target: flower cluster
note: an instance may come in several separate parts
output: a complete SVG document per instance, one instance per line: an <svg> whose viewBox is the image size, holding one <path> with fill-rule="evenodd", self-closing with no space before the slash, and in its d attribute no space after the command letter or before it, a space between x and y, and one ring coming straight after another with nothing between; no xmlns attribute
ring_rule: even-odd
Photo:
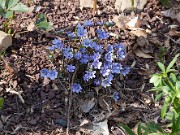
<svg viewBox="0 0 180 135"><path fill-rule="evenodd" d="M40 76L43 78L49 78L51 80L55 80L57 78L58 74L59 73L55 70L49 70L46 68L42 69L40 72Z"/></svg>
<svg viewBox="0 0 180 135"><path fill-rule="evenodd" d="M99 28L96 30L97 38L91 38L93 39L88 38L88 33L87 28L95 24L92 21L88 20L82 24L78 24L76 28L75 32L70 32L68 33L68 37L73 38L78 38L80 42L80 43L76 45L80 47L75 49L63 44L63 41L56 39L53 40L52 45L49 49L51 51L55 51L53 50L58 49L61 53L65 59L67 63L66 70L69 74L73 74L75 70L74 62L75 63L79 63L79 67L84 66L82 67L87 67L79 71L80 72L78 78L78 80L73 80L76 82L80 82L79 79L84 81L84 83L92 84L94 81L94 85L98 86L102 85L101 86L105 88L109 86L111 86L113 79L119 74L123 74L121 75L125 76L130 72L130 68L122 65L120 61L125 58L126 54L126 49L123 43L108 44L107 46L101 45L101 40L104 40L109 38L109 33L106 31ZM48 69L44 69L40 71L43 78L48 77L52 80L56 78L57 76L57 72L54 72L54 76L53 78L53 74L49 75L48 75L50 71L46 70ZM82 88L80 84L75 83L71 86L71 90L76 93L82 92ZM115 93L114 97L117 101L119 96ZM98 25L103 25L103 23L101 22L97 22ZM107 23L107 22L104 24L113 25L112 23Z"/></svg>

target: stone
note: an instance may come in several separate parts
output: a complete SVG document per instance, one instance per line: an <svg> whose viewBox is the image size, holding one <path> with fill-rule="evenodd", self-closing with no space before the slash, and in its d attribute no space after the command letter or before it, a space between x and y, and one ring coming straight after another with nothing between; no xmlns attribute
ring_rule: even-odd
<svg viewBox="0 0 180 135"><path fill-rule="evenodd" d="M115 5L115 9L119 12L130 13L132 10L132 5L131 0L116 0ZM146 4L147 4L147 0L134 0L134 9L135 7L134 11L141 12Z"/></svg>
<svg viewBox="0 0 180 135"><path fill-rule="evenodd" d="M12 45L12 36L2 31L0 31L0 51L2 51L4 49L5 50L10 46Z"/></svg>

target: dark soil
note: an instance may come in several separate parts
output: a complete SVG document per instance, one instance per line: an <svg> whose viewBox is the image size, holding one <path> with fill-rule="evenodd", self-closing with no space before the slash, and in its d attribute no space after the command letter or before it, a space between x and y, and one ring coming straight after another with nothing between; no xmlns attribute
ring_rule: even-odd
<svg viewBox="0 0 180 135"><path fill-rule="evenodd" d="M38 0L36 6L41 7L40 11L29 13L17 14L13 24L18 32L13 39L13 45L9 47L4 57L5 64L2 63L2 70L0 70L0 96L4 97L5 101L4 107L0 113L3 128L0 134L36 135L41 134L43 135L48 134L64 134L66 126L68 105L67 101L69 96L67 91L68 85L67 80L60 78L52 81L40 78L39 73L41 69L55 67L57 62L51 63L48 57L47 47L51 45L52 40L56 37L63 38L67 36L63 34L59 35L56 32L66 28L69 30L78 17L80 22L90 19L97 20L108 20L118 13L113 9L108 9L108 7L102 7L102 3L98 3L103 14L98 15L94 17L91 8L86 8L80 10L78 0L65 1L47 0ZM168 38L163 35L169 31L168 25L178 23L174 20L162 17L160 13L164 8L157 0L149 0L149 1L145 8L140 15L143 16L143 21L150 26L156 34L154 38L162 44L162 46L149 42L153 49L151 55L155 58L149 59L141 58L135 55L133 51L137 38L131 34L128 30L122 30L115 26L111 30L111 31L120 35L118 40L112 38L111 42L117 41L126 43L128 54L124 62L127 65L132 66L131 72L124 78L120 77L114 82L112 87L107 89L100 89L98 96L94 89L90 89L80 94L74 94L70 114L70 132L74 134L78 132L78 128L72 128L79 125L84 118L93 121L95 116L104 116L96 120L101 121L104 119L108 119L108 125L110 130L113 125L115 127L120 122L127 124L131 127L133 127L139 122L153 121L161 124L162 122L159 117L160 112L159 105L155 105L152 99L152 93L146 91L153 87L149 83L150 76L158 70L155 62L162 60L168 63L173 57L180 50L179 46L171 40L166 52L163 52L159 49L164 47L164 41ZM31 32L25 32L28 25L32 22L36 20L36 15L40 13L45 13L49 21L53 23L54 30L47 32L39 30L35 30ZM94 98L95 106L89 113L85 113L81 110L80 105L85 100L91 99ZM110 96L116 91L120 92L120 100L116 103ZM8 89L16 91L20 93L25 102L23 104L18 96L7 91ZM112 113L110 116L106 102L109 106ZM113 2L107 6L113 7ZM161 60L160 53L164 53ZM160 19L154 19L157 15ZM164 23L164 24L160 23L161 18ZM177 39L177 37L172 37L173 39ZM111 132L111 134L116 134L115 132ZM150 12L149 8L153 8ZM148 27L145 24L143 27Z"/></svg>

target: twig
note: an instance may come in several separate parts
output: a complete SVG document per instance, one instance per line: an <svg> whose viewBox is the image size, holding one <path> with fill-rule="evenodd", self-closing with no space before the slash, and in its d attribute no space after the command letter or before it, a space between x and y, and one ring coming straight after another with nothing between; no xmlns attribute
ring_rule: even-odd
<svg viewBox="0 0 180 135"><path fill-rule="evenodd" d="M97 10L97 0L94 0L93 7L93 15L95 15Z"/></svg>
<svg viewBox="0 0 180 135"><path fill-rule="evenodd" d="M180 45L180 43L176 41L172 38L166 34L160 32L161 34L168 38L175 43L179 45Z"/></svg>
<svg viewBox="0 0 180 135"><path fill-rule="evenodd" d="M72 103L72 90L70 90L69 101L68 109L67 118L67 122L66 135L69 135L69 131L70 119L70 111ZM78 65L77 67L78 64L76 64L76 68L74 74L73 74L71 82L70 87L74 84L75 77L78 69Z"/></svg>

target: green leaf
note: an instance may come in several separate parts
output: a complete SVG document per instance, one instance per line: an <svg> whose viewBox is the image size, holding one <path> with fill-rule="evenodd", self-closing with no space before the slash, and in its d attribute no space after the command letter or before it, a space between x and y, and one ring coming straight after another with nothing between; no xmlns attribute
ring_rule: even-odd
<svg viewBox="0 0 180 135"><path fill-rule="evenodd" d="M170 73L170 78L174 81L172 82L176 82L177 79L175 74L174 73Z"/></svg>
<svg viewBox="0 0 180 135"><path fill-rule="evenodd" d="M129 127L123 124L119 124L121 128L122 127L129 135L136 135Z"/></svg>
<svg viewBox="0 0 180 135"><path fill-rule="evenodd" d="M180 94L180 81L177 81L176 84L176 89Z"/></svg>
<svg viewBox="0 0 180 135"><path fill-rule="evenodd" d="M4 102L4 100L1 96L0 98L0 110L2 109Z"/></svg>
<svg viewBox="0 0 180 135"><path fill-rule="evenodd" d="M154 101L157 102L163 95L163 93L158 93L160 94L157 94Z"/></svg>
<svg viewBox="0 0 180 135"><path fill-rule="evenodd" d="M8 10L18 4L19 0L6 0L6 10Z"/></svg>
<svg viewBox="0 0 180 135"><path fill-rule="evenodd" d="M167 86L163 86L162 89L165 95L168 95L170 90L172 90Z"/></svg>
<svg viewBox="0 0 180 135"><path fill-rule="evenodd" d="M169 71L173 66L177 60L177 59L179 56L179 54L177 54L172 61L171 61L166 70L166 72L170 72Z"/></svg>
<svg viewBox="0 0 180 135"><path fill-rule="evenodd" d="M170 5L169 0L160 0L163 5L165 6L169 6Z"/></svg>
<svg viewBox="0 0 180 135"><path fill-rule="evenodd" d="M5 0L0 0L0 8L3 9L5 8Z"/></svg>
<svg viewBox="0 0 180 135"><path fill-rule="evenodd" d="M27 6L20 2L21 3L19 3L10 9L10 10L18 12L27 12L29 10Z"/></svg>
<svg viewBox="0 0 180 135"><path fill-rule="evenodd" d="M13 13L13 11L9 11L7 12L1 12L0 14L5 18L12 18L13 16L14 11Z"/></svg>
<svg viewBox="0 0 180 135"><path fill-rule="evenodd" d="M37 16L37 20L35 25L39 25L38 24L45 21L46 22L47 22L47 18L45 14L40 14Z"/></svg>
<svg viewBox="0 0 180 135"><path fill-rule="evenodd" d="M52 29L52 27L51 23L47 22L43 21L45 22L41 22L35 26L38 27L36 28L42 29L46 31L48 31Z"/></svg>
<svg viewBox="0 0 180 135"><path fill-rule="evenodd" d="M155 87L163 85L162 84L162 79L160 77L159 80L155 81L154 84Z"/></svg>
<svg viewBox="0 0 180 135"><path fill-rule="evenodd" d="M157 81L158 79L159 81L160 76L156 74L152 76L150 80L150 83L153 83Z"/></svg>
<svg viewBox="0 0 180 135"><path fill-rule="evenodd" d="M162 71L164 74L165 72L165 68L164 64L163 64L160 62L157 63L159 67Z"/></svg>
<svg viewBox="0 0 180 135"><path fill-rule="evenodd" d="M138 135L141 135L142 133L141 129L142 131L141 124L139 122L138 126L138 130L137 128Z"/></svg>
<svg viewBox="0 0 180 135"><path fill-rule="evenodd" d="M168 104L164 103L161 109L161 117L163 120L165 116L167 111Z"/></svg>

